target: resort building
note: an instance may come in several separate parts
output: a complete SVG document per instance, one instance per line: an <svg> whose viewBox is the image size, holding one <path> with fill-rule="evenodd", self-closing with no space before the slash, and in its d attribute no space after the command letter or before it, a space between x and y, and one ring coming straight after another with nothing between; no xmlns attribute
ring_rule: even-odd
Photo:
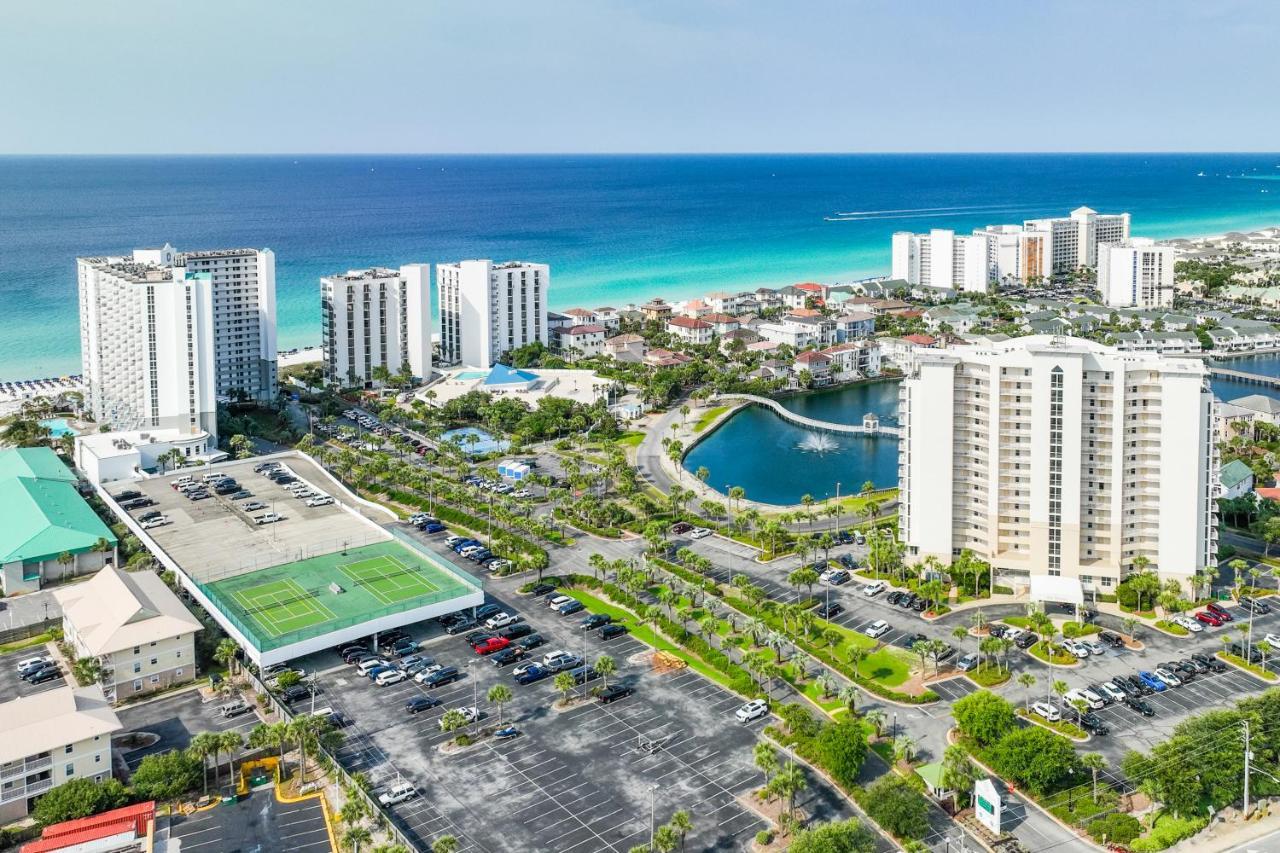
<svg viewBox="0 0 1280 853"><path fill-rule="evenodd" d="M986 245L988 280L992 282L1023 283L1046 279L1053 273L1051 262L1051 236L1049 232L1016 225L993 225L974 231L975 235L983 237Z"/></svg>
<svg viewBox="0 0 1280 853"><path fill-rule="evenodd" d="M119 480L136 479L146 473L153 473L186 465L211 463L225 460L229 454L218 449L216 439L205 431L187 432L176 429L152 429L83 434L75 437L75 464L89 482L94 484Z"/></svg>
<svg viewBox="0 0 1280 853"><path fill-rule="evenodd" d="M87 778L99 783L112 778L111 735L124 729L99 686L73 687L67 686L0 703L0 730L6 734L0 743L0 822L7 823L25 818L34 807L35 799L51 789L73 779Z"/></svg>
<svg viewBox="0 0 1280 853"><path fill-rule="evenodd" d="M1049 235L1049 259L1052 272L1065 272L1084 267L1091 268L1097 265L1098 246L1109 243L1120 243L1130 238L1130 213L1100 214L1090 208L1083 206L1072 211L1067 217L1026 220L1023 225L1024 230L1044 232Z"/></svg>
<svg viewBox="0 0 1280 853"><path fill-rule="evenodd" d="M673 336L689 344L703 345L711 343L715 329L711 323L685 316L673 316L666 321L666 331Z"/></svg>
<svg viewBox="0 0 1280 853"><path fill-rule="evenodd" d="M1097 283L1104 303L1111 307L1163 308L1172 306L1175 292L1174 271L1177 250L1171 246L1157 246L1151 239L1135 238L1111 244L1100 244L1097 250Z"/></svg>
<svg viewBox="0 0 1280 853"><path fill-rule="evenodd" d="M97 420L123 429L170 428L216 434L216 402L219 398L270 401L276 397L277 379L274 254L269 250L240 249L179 253L167 244L161 249L138 249L129 257L89 257L77 259L82 365L88 405Z"/></svg>
<svg viewBox="0 0 1280 853"><path fill-rule="evenodd" d="M62 609L64 639L74 650L77 658L89 657L98 661L102 668L101 682L106 700L114 703L190 681L196 676L195 633L203 628L155 571L126 572L108 565L87 581L53 591Z"/></svg>
<svg viewBox="0 0 1280 853"><path fill-rule="evenodd" d="M1219 455L1213 442L1214 404L1205 366L1197 360L1124 352L1082 339L1029 335L988 346L916 351L914 365L900 390L900 531L912 561L934 556L947 564L965 548L988 561L1010 586L1050 578L1054 587L1069 582L1078 591L1110 592L1142 556L1164 578L1182 583L1214 559L1216 545L1215 491Z"/></svg>
<svg viewBox="0 0 1280 853"><path fill-rule="evenodd" d="M48 448L20 448L0 451L0 563L0 594L9 595L39 590L43 582L98 569L111 559L117 538L77 491L77 476Z"/></svg>
<svg viewBox="0 0 1280 853"><path fill-rule="evenodd" d="M892 236L892 278L904 280L909 285L974 292L986 292L990 286L987 265L987 246L985 237L977 235L958 235L950 229L934 229L925 235L908 232L895 232Z"/></svg>
<svg viewBox="0 0 1280 853"><path fill-rule="evenodd" d="M381 384L375 376L385 369L390 376L429 378L431 373L431 347L430 264L420 263L401 266L398 270L383 268L369 268L321 278L322 342L324 373L327 381L349 387Z"/></svg>
<svg viewBox="0 0 1280 853"><path fill-rule="evenodd" d="M604 341L603 349L606 354L621 362L639 363L643 361L648 351L647 343L642 335L630 333L615 336Z"/></svg>
<svg viewBox="0 0 1280 853"><path fill-rule="evenodd" d="M571 360L594 357L601 354L604 350L605 337L608 331L602 324L584 324L561 329L556 332L557 349Z"/></svg>
<svg viewBox="0 0 1280 853"><path fill-rule="evenodd" d="M441 323L441 356L446 363L485 369L502 360L504 354L531 343L548 344L547 304L550 276L549 265L514 261L495 264L489 260L467 260L461 262L437 265L437 284Z"/></svg>

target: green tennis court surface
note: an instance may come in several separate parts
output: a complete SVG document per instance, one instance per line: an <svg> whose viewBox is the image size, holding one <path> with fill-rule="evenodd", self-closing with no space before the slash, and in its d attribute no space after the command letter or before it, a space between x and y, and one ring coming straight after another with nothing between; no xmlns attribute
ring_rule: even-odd
<svg viewBox="0 0 1280 853"><path fill-rule="evenodd" d="M204 592L262 649L275 648L392 613L400 612L472 593L479 590L432 555L391 540L275 566L203 585Z"/></svg>

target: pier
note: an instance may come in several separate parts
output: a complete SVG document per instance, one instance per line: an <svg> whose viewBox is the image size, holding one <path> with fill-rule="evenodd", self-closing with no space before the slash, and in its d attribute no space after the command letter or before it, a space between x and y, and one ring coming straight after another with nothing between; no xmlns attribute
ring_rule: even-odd
<svg viewBox="0 0 1280 853"><path fill-rule="evenodd" d="M1224 368L1210 365L1207 369L1211 375L1244 383L1258 385L1280 390L1280 377L1275 377Z"/></svg>
<svg viewBox="0 0 1280 853"><path fill-rule="evenodd" d="M769 408L785 420L813 430L839 434L873 436L900 438L900 427L882 424L874 414L864 416L862 424L847 424L824 421L800 415L788 409L773 399L754 395L730 393L720 395L722 399L737 399Z"/></svg>

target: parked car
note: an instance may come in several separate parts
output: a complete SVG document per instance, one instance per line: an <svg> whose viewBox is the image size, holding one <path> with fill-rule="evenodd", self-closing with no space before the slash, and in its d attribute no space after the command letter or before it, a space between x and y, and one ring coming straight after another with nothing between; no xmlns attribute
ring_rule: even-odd
<svg viewBox="0 0 1280 853"><path fill-rule="evenodd" d="M677 522L670 529L671 534L680 535L690 532L694 529L693 525L686 522Z"/></svg>
<svg viewBox="0 0 1280 853"><path fill-rule="evenodd" d="M767 715L769 709L767 701L763 699L754 699L741 706L735 713L736 719L740 722L747 722L758 719Z"/></svg>
<svg viewBox="0 0 1280 853"><path fill-rule="evenodd" d="M713 532L711 529L703 527L698 527L688 533L691 539L701 539L710 536Z"/></svg>
<svg viewBox="0 0 1280 853"><path fill-rule="evenodd" d="M1121 676L1125 683L1131 688L1130 693L1140 696L1148 696L1155 692L1154 688L1148 685L1145 680L1141 679L1136 675Z"/></svg>
<svg viewBox="0 0 1280 853"><path fill-rule="evenodd" d="M600 691L598 695L598 699L601 704L608 704L631 695L634 693L634 689L626 685L614 684Z"/></svg>
<svg viewBox="0 0 1280 853"><path fill-rule="evenodd" d="M956 664L956 668L964 672L972 671L978 665L978 655L975 653L968 653L961 657Z"/></svg>
<svg viewBox="0 0 1280 853"><path fill-rule="evenodd" d="M1213 627L1219 627L1224 624L1223 620L1216 614L1210 611L1199 611L1194 614L1194 618L1201 623Z"/></svg>
<svg viewBox="0 0 1280 853"><path fill-rule="evenodd" d="M473 646L475 653L482 656L504 649L510 644L510 640L501 636L491 636L486 640Z"/></svg>
<svg viewBox="0 0 1280 853"><path fill-rule="evenodd" d="M553 672L558 672L562 670L580 666L582 662L579 656L563 650L555 650L544 655L542 662L543 666Z"/></svg>
<svg viewBox="0 0 1280 853"><path fill-rule="evenodd" d="M1262 656L1255 646L1249 646L1248 660L1252 663L1260 664L1262 661ZM1241 658L1245 658L1245 647L1239 643L1233 643L1230 647L1230 653Z"/></svg>
<svg viewBox="0 0 1280 853"><path fill-rule="evenodd" d="M462 707L455 709L450 709L459 711L465 719L468 724L476 721L479 717L479 712L477 708L473 707ZM445 731L445 722L443 714L438 724L441 731Z"/></svg>
<svg viewBox="0 0 1280 853"><path fill-rule="evenodd" d="M1060 645L1077 658L1087 658L1090 653L1087 647L1083 646L1078 640L1072 639L1064 639Z"/></svg>
<svg viewBox="0 0 1280 853"><path fill-rule="evenodd" d="M308 685L299 684L291 687L284 691L281 695L281 699L287 706L310 698L312 695L312 688Z"/></svg>
<svg viewBox="0 0 1280 853"><path fill-rule="evenodd" d="M597 634L602 641L607 641L623 635L627 633L627 628L621 624L612 623L602 627Z"/></svg>
<svg viewBox="0 0 1280 853"><path fill-rule="evenodd" d="M1089 709L1101 709L1105 704L1101 698L1088 689L1071 689L1063 697L1069 702L1074 703L1078 701L1084 703Z"/></svg>
<svg viewBox="0 0 1280 853"><path fill-rule="evenodd" d="M456 635L477 627L478 623L469 616L466 616L456 621L449 623L445 628L446 633L450 635Z"/></svg>
<svg viewBox="0 0 1280 853"><path fill-rule="evenodd" d="M612 622L612 616L605 614L590 614L579 623L582 629L591 630Z"/></svg>
<svg viewBox="0 0 1280 853"><path fill-rule="evenodd" d="M821 604L816 610L816 615L824 619L831 619L843 612L844 608L838 601Z"/></svg>
<svg viewBox="0 0 1280 853"><path fill-rule="evenodd" d="M539 583L530 590L529 594L535 597L542 596L555 591L556 589L555 585L547 583Z"/></svg>
<svg viewBox="0 0 1280 853"><path fill-rule="evenodd" d="M317 496L306 500L306 506L311 507L320 507L334 504L334 499L329 496Z"/></svg>
<svg viewBox="0 0 1280 853"><path fill-rule="evenodd" d="M889 624L883 620L877 620L864 629L864 634L872 638L878 639L890 630Z"/></svg>
<svg viewBox="0 0 1280 853"><path fill-rule="evenodd" d="M1105 705L1109 705L1116 701L1114 697L1104 690L1102 684L1095 684L1087 686L1086 690L1095 696Z"/></svg>
<svg viewBox="0 0 1280 853"><path fill-rule="evenodd" d="M548 607L552 610L558 611L563 606L574 600L569 596L561 594L553 597L547 603Z"/></svg>
<svg viewBox="0 0 1280 853"><path fill-rule="evenodd" d="M1143 684L1155 692L1162 692L1167 689L1167 683L1157 675L1151 672L1143 671L1139 671L1137 675Z"/></svg>
<svg viewBox="0 0 1280 853"><path fill-rule="evenodd" d="M906 593L897 590L890 592L886 599L887 603L895 606L905 597Z"/></svg>
<svg viewBox="0 0 1280 853"><path fill-rule="evenodd" d="M584 611L586 606L576 600L571 600L558 608L559 613L562 617Z"/></svg>
<svg viewBox="0 0 1280 853"><path fill-rule="evenodd" d="M267 513L263 515L255 518L255 522L259 525L266 525L279 522L283 520L283 516L277 513Z"/></svg>
<svg viewBox="0 0 1280 853"><path fill-rule="evenodd" d="M442 532L446 530L446 527L442 524L438 522L428 522L421 528L424 533L430 534L434 534Z"/></svg>
<svg viewBox="0 0 1280 853"><path fill-rule="evenodd" d="M863 587L863 595L869 597L873 597L884 591L888 586L887 582L882 580L878 580L870 583Z"/></svg>
<svg viewBox="0 0 1280 853"><path fill-rule="evenodd" d="M1095 639L1081 639L1080 641L1089 651L1092 656L1103 656L1106 652L1106 648L1102 643Z"/></svg>
<svg viewBox="0 0 1280 853"><path fill-rule="evenodd" d="M537 663L531 663L516 668L513 672L514 679L518 684L523 685L531 684L551 676L553 674L551 670Z"/></svg>
<svg viewBox="0 0 1280 853"><path fill-rule="evenodd" d="M1214 602L1207 605L1205 610L1212 613L1225 623L1234 621L1234 617L1229 610L1218 603Z"/></svg>
<svg viewBox="0 0 1280 853"><path fill-rule="evenodd" d="M485 620L485 627L492 630L502 628L513 624L518 621L518 618L506 612L500 612Z"/></svg>
<svg viewBox="0 0 1280 853"><path fill-rule="evenodd" d="M1036 702L1032 707L1033 712L1050 722L1056 722L1060 720L1061 716L1057 708L1045 702Z"/></svg>
<svg viewBox="0 0 1280 853"><path fill-rule="evenodd" d="M841 586L850 581L851 577L850 573L843 569L831 569L824 572L821 579L833 586Z"/></svg>
<svg viewBox="0 0 1280 853"><path fill-rule="evenodd" d="M412 799L419 795L415 786L407 782L402 782L395 785L389 790L383 793L379 797L379 802L384 806L396 805Z"/></svg>
<svg viewBox="0 0 1280 853"><path fill-rule="evenodd" d="M456 666L446 666L428 675L419 682L425 687L430 688L442 686L453 682L461 678L461 673Z"/></svg>
<svg viewBox="0 0 1280 853"><path fill-rule="evenodd" d="M530 651L541 646L545 645L545 640L540 634L534 633L516 640L515 643L526 651Z"/></svg>
<svg viewBox="0 0 1280 853"><path fill-rule="evenodd" d="M399 669L392 669L389 671L384 671L378 674L374 680L375 685L380 686L387 686L404 681L406 677L405 673Z"/></svg>
<svg viewBox="0 0 1280 853"><path fill-rule="evenodd" d="M1247 610L1257 614L1268 614L1272 611L1269 604L1259 599L1246 595L1242 595L1239 600L1240 605Z"/></svg>
<svg viewBox="0 0 1280 853"><path fill-rule="evenodd" d="M16 667L19 677L33 671L53 665L53 659L48 656L38 656L19 661Z"/></svg>
<svg viewBox="0 0 1280 853"><path fill-rule="evenodd" d="M1128 697L1128 692L1122 687L1113 682L1103 682L1100 686L1101 690L1115 702L1124 702Z"/></svg>
<svg viewBox="0 0 1280 853"><path fill-rule="evenodd" d="M1100 640L1113 648L1118 649L1124 647L1124 640L1120 635L1110 631L1103 631L1098 635Z"/></svg>
<svg viewBox="0 0 1280 853"><path fill-rule="evenodd" d="M1191 659L1204 666L1209 670L1216 673L1226 672L1228 664L1217 658L1199 652L1191 654Z"/></svg>
<svg viewBox="0 0 1280 853"><path fill-rule="evenodd" d="M1028 631L1020 634L1014 642L1016 647L1024 650L1029 648L1040 640L1038 635Z"/></svg>
<svg viewBox="0 0 1280 853"><path fill-rule="evenodd" d="M1184 615L1179 615L1172 618L1171 622L1184 628L1191 633L1201 633L1205 628L1199 622Z"/></svg>
<svg viewBox="0 0 1280 853"><path fill-rule="evenodd" d="M390 663L386 659L379 656L373 656L361 662L357 666L357 673L363 676L367 676L374 668L381 666L386 666Z"/></svg>
<svg viewBox="0 0 1280 853"><path fill-rule="evenodd" d="M518 623L501 629L498 633L501 636L505 637L509 640L514 640L533 634L533 629L530 625L523 623Z"/></svg>
<svg viewBox="0 0 1280 853"><path fill-rule="evenodd" d="M430 696L423 695L419 695L411 698L405 702L405 708L408 713L412 715L428 710L441 704L441 700Z"/></svg>
<svg viewBox="0 0 1280 853"><path fill-rule="evenodd" d="M1137 696L1129 695L1124 701L1125 705L1131 709L1147 717L1151 717L1155 715L1154 708L1147 702L1143 699Z"/></svg>
<svg viewBox="0 0 1280 853"><path fill-rule="evenodd" d="M515 662L520 659L525 655L525 650L518 646L510 646L492 654L490 661L496 667L503 667Z"/></svg>

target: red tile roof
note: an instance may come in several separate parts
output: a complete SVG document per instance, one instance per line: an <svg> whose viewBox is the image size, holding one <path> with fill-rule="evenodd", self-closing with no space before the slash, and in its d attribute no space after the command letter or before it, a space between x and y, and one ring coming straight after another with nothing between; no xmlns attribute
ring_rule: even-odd
<svg viewBox="0 0 1280 853"><path fill-rule="evenodd" d="M796 361L803 363L821 363L831 361L830 357L818 351L808 351L797 356Z"/></svg>
<svg viewBox="0 0 1280 853"><path fill-rule="evenodd" d="M702 316L703 321L714 324L731 323L737 323L738 319L732 315L721 313L715 313Z"/></svg>
<svg viewBox="0 0 1280 853"><path fill-rule="evenodd" d="M573 336L585 334L599 333L603 333L607 330L603 326L595 324L586 324L582 325L577 325L560 331L561 336L568 335Z"/></svg>
<svg viewBox="0 0 1280 853"><path fill-rule="evenodd" d="M1280 501L1280 488L1264 487L1262 488L1255 488L1254 491L1258 496L1259 498Z"/></svg>
<svg viewBox="0 0 1280 853"><path fill-rule="evenodd" d="M681 316L675 316L667 320L668 325L691 329L708 329L713 328L711 324L698 319Z"/></svg>
<svg viewBox="0 0 1280 853"><path fill-rule="evenodd" d="M921 334L912 334L904 336L903 340L922 346L934 346L938 341L932 336Z"/></svg>
<svg viewBox="0 0 1280 853"><path fill-rule="evenodd" d="M594 316L594 312L587 309L578 308L574 308L563 312L567 315L582 317L589 317Z"/></svg>
<svg viewBox="0 0 1280 853"><path fill-rule="evenodd" d="M794 285L795 288L812 292L821 292L825 289L823 285L811 282L806 282Z"/></svg>

